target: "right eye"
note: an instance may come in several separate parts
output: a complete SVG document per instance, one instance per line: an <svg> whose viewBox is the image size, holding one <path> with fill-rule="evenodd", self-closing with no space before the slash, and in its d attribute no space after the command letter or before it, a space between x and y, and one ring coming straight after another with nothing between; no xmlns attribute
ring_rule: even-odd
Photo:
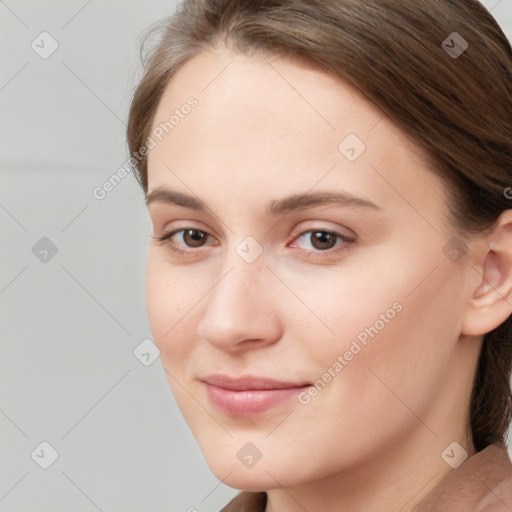
<svg viewBox="0 0 512 512"><path fill-rule="evenodd" d="M208 232L194 228L184 228L170 231L165 233L159 237L152 236L153 239L169 248L171 250L181 254L187 254L195 251L192 251L205 245L205 241L211 236ZM173 240L174 236L179 234L178 239L181 238L182 244L186 247L190 248L193 250L180 248Z"/></svg>

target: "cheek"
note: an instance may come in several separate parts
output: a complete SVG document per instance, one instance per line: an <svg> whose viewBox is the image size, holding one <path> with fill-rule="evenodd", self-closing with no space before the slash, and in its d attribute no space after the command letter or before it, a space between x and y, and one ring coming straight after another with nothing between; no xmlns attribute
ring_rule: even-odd
<svg viewBox="0 0 512 512"><path fill-rule="evenodd" d="M190 335L189 315L193 312L193 306L198 300L198 290L194 290L194 286L188 286L180 272L171 270L171 266L164 261L159 255L150 253L146 273L146 301L148 317L155 343L161 351L161 356L164 366L168 368L170 360L175 364L182 360L190 344L178 342L186 338Z"/></svg>
<svg viewBox="0 0 512 512"><path fill-rule="evenodd" d="M348 261L338 267L313 267L307 272L290 273L283 278L287 285L300 300L294 297L288 298L286 311L289 322L286 327L290 332L289 336L294 338L298 335L301 340L301 350L307 350L311 361L318 362L315 371L319 372L321 366L329 366L337 357L350 350L353 341L358 341L361 347L365 347L365 342L369 345L372 339L381 338L402 313L401 295L397 289L389 270L383 272L375 265L368 265L364 262L353 263Z"/></svg>
<svg viewBox="0 0 512 512"><path fill-rule="evenodd" d="M453 355L456 349L460 334L461 305L450 291L450 278L447 274L444 283L434 280L404 299L401 315L383 336L368 362L376 387L380 387L381 394L386 394L394 403L394 409L402 409L404 414L408 413L402 404L407 404L420 418L424 416L433 399L443 392L439 387L450 378Z"/></svg>
<svg viewBox="0 0 512 512"><path fill-rule="evenodd" d="M350 404L354 411L364 404L382 408L389 407L389 400L394 401L398 407L403 407L392 393L396 392L405 401L425 406L429 393L433 392L447 368L459 335L463 305L458 294L459 286L448 261L434 252L426 260L409 252L408 265L403 265L400 259L377 257L373 261L397 261L394 265L379 269L377 265L345 269L337 280L319 274L310 276L306 283L298 281L289 284L310 308L311 313L306 311L299 330L304 340L301 348L307 351L313 379L320 379L319 388L333 389L324 394L335 393L340 403ZM372 414L370 409L361 414Z"/></svg>
<svg viewBox="0 0 512 512"><path fill-rule="evenodd" d="M193 306L199 299L198 290L184 282L184 278L158 255L149 253L146 277L146 300L148 316L154 341L160 351L160 360L173 395L187 423L197 415L196 403L190 399L188 392L189 387L186 381L186 373L190 366L194 335L191 320L193 313ZM190 428L194 426L189 423Z"/></svg>

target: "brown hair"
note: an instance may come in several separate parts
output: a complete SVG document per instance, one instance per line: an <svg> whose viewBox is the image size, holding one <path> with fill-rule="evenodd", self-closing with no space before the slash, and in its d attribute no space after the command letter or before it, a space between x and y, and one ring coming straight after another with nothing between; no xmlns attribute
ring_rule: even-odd
<svg viewBox="0 0 512 512"><path fill-rule="evenodd" d="M444 179L452 193L448 213L453 227L466 236L477 235L492 228L500 214L512 206L506 191L512 182L512 50L509 42L491 14L476 0L281 0L185 0L173 16L163 20L163 36L148 58L142 55L145 73L134 94L129 115L127 138L135 174L146 194L148 185L146 151L141 152L149 137L155 112L166 85L181 65L202 51L222 43L246 55L259 51L274 55L298 57L329 71L352 84L421 147L425 149L433 170ZM512 415L512 395L510 385L512 361L512 315L503 324L484 337L470 405L470 423L473 442L478 452L493 442L505 442ZM459 55L449 53L450 48L460 48L455 31L468 43L467 49Z"/></svg>

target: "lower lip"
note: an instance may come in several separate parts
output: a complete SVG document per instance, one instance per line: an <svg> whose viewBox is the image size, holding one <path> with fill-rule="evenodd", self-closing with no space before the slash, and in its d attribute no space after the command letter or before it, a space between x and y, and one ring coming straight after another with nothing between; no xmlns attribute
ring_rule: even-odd
<svg viewBox="0 0 512 512"><path fill-rule="evenodd" d="M223 412L230 415L251 415L263 412L283 402L295 397L302 391L310 386L283 389L253 390L236 391L218 387L205 383L209 400L219 409Z"/></svg>

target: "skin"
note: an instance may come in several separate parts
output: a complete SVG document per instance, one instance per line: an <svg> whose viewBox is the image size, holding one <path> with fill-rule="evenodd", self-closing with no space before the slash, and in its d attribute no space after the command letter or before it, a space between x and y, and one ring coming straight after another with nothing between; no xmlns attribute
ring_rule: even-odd
<svg viewBox="0 0 512 512"><path fill-rule="evenodd" d="M451 469L440 455L455 440L471 455L475 453L468 427L470 393L483 333L492 330L510 315L510 213L490 236L465 241L469 249L457 263L450 260L442 249L455 232L445 219L450 195L441 179L431 171L422 151L353 86L298 60L258 55L248 58L224 48L204 52L187 62L167 85L154 119L154 128L193 95L199 103L149 154L149 193L162 186L203 200L210 209L207 213L158 201L148 206L155 238L172 229L202 229L210 235L198 246L180 232L165 243L151 240L147 270L147 305L151 327L172 392L213 473L226 484L239 489L268 491L267 511L410 511ZM292 382L313 382L324 374L364 328L372 325L396 302L402 309L307 405L292 399L254 416L226 415L209 402L202 378L209 374L254 375ZM375 203L380 209L356 206L313 206L278 217L265 214L265 205L271 200L319 191L344 191ZM364 142L366 150L352 163L337 148L351 132ZM337 240L332 249L318 249L312 231L334 231L356 239L352 243ZM235 250L250 235L264 250L254 262L246 263ZM248 441L256 446L263 456L251 469L243 465L236 454ZM189 252L173 253L171 245ZM490 251L492 239L501 249Z"/></svg>

